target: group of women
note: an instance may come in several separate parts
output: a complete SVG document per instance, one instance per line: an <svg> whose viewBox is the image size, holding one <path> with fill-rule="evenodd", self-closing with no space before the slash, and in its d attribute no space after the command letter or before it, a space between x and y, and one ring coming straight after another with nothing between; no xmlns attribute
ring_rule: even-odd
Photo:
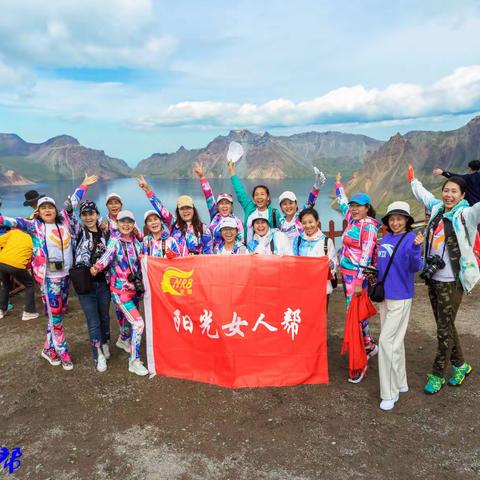
<svg viewBox="0 0 480 480"><path fill-rule="evenodd" d="M408 323L414 290L414 273L429 267L435 254L446 264L427 277L430 300L437 325L438 347L433 369L424 388L426 393L437 393L445 383L445 371L450 361L454 370L448 384L457 387L471 371L471 366L465 362L455 327L455 317L463 295L470 292L480 276L472 244L480 218L480 204L471 206L464 200L466 185L460 177L449 178L443 186L441 199L437 199L408 171L413 193L431 213L425 236L411 232L413 221L408 202L398 201L391 204L381 222L377 221L369 195L360 192L347 199L338 173L336 180L336 197L347 223L339 253L335 249L333 241L321 231L319 217L314 205L326 177L318 171L313 186L301 208L294 193L286 190L279 196L279 208L274 207L268 186L256 185L250 197L235 173L234 164L230 161L229 168L234 193L244 212L243 222L234 211L234 199L230 193L222 193L215 197L201 164L194 165L210 216L209 224L203 224L193 200L189 195L178 196L175 213L169 211L142 176L137 181L153 207L145 212L142 227L138 226L132 212L127 210L120 195L111 192L106 199L107 216L102 218L96 204L86 198L87 188L98 180L96 176L87 176L71 197L68 209L60 209L51 197L41 197L33 219L0 217L0 225L25 231L34 240L32 265L35 279L39 284L48 321L46 338L41 356L52 365L71 370L73 365L63 326L63 318L68 300L70 270L79 266L88 267L91 277L91 289L77 295L86 317L95 367L100 373L108 368L110 334L109 309L112 300L119 325L119 336L115 345L129 354L129 371L138 375L149 373L140 360L140 346L144 325L139 303L143 294L140 260L143 255L171 258L188 255L229 254L290 255L317 257L328 256L331 275L325 286L328 299L334 287L336 271L340 270L348 308L353 296L365 295L372 276L368 267L374 265L378 268L377 282L383 284L385 296L380 305L381 331L378 345L370 332L368 319L363 320L361 330L367 358L379 354L379 370L382 410L394 408L400 393L408 391L405 363L404 338ZM362 382L369 363L361 372L350 372L348 380L353 383ZM388 231L379 244L377 236L382 222Z"/></svg>

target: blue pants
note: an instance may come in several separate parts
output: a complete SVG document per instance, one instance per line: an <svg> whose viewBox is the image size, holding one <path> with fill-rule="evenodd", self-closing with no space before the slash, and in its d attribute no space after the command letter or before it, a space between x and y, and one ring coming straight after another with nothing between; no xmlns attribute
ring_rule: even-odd
<svg viewBox="0 0 480 480"><path fill-rule="evenodd" d="M97 361L97 347L107 343L110 339L110 321L109 312L111 295L108 284L105 281L99 282L92 281L93 288L91 292L86 294L79 294L78 297L82 308L86 317L93 358Z"/></svg>

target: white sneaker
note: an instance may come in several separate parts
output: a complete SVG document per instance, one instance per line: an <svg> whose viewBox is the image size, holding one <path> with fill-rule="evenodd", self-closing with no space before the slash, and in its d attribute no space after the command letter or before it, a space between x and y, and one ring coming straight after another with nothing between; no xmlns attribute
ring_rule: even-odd
<svg viewBox="0 0 480 480"><path fill-rule="evenodd" d="M409 391L409 387L407 386L403 387L400 387L399 390L400 393L405 393Z"/></svg>
<svg viewBox="0 0 480 480"><path fill-rule="evenodd" d="M134 373L140 376L144 376L148 374L148 370L144 367L143 363L138 359L129 362L129 372Z"/></svg>
<svg viewBox="0 0 480 480"><path fill-rule="evenodd" d="M97 362L97 371L102 372L106 371L107 369L107 364L106 359L104 355L98 355Z"/></svg>
<svg viewBox="0 0 480 480"><path fill-rule="evenodd" d="M26 321L38 318L39 317L39 313L31 313L24 311L22 315L22 320L25 321Z"/></svg>
<svg viewBox="0 0 480 480"><path fill-rule="evenodd" d="M385 410L383 411L388 411L393 409L395 404L398 400L399 399L398 394L396 398L397 399L389 400L382 400L380 404L380 409Z"/></svg>
<svg viewBox="0 0 480 480"><path fill-rule="evenodd" d="M0 310L0 319L3 319L5 315L7 312L5 312L2 310Z"/></svg>
<svg viewBox="0 0 480 480"><path fill-rule="evenodd" d="M102 347L103 354L106 360L110 359L110 354L109 345L107 344L103 344Z"/></svg>
<svg viewBox="0 0 480 480"><path fill-rule="evenodd" d="M120 338L119 338L116 343L116 346L120 349L124 350L126 353L130 354L130 340L123 340Z"/></svg>

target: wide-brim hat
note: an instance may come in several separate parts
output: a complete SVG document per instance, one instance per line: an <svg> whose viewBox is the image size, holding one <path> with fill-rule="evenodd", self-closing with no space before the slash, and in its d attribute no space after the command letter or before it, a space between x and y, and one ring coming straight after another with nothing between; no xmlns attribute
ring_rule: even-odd
<svg viewBox="0 0 480 480"><path fill-rule="evenodd" d="M36 190L31 190L29 191L28 191L24 194L25 200L23 203L23 206L31 206L36 202L42 197L44 196L43 194L39 194Z"/></svg>
<svg viewBox="0 0 480 480"><path fill-rule="evenodd" d="M390 204L387 209L387 213L385 215L382 219L382 223L386 226L388 226L388 219L390 215L396 214L401 215L407 217L407 225L411 226L410 225L414 223L414 219L411 215L410 210L410 206L407 202L401 201L395 201Z"/></svg>

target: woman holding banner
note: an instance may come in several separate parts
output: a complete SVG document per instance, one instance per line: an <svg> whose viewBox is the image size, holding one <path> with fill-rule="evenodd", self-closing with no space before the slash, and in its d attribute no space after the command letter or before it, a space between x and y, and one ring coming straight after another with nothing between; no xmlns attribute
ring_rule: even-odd
<svg viewBox="0 0 480 480"><path fill-rule="evenodd" d="M379 223L375 218L375 211L372 206L370 198L367 194L360 192L356 193L349 201L341 183L341 174L337 172L336 181L336 195L339 206L348 223L342 238L342 246L339 254L341 270L348 309L352 295L360 295L367 290L368 282L362 269L373 263ZM371 358L378 353L378 347L369 331L369 319L362 321L362 334L367 358ZM350 372L348 381L352 383L358 383L362 381L366 373L368 365L366 365L361 372Z"/></svg>
<svg viewBox="0 0 480 480"><path fill-rule="evenodd" d="M152 190L142 175L138 179L138 183L140 187L145 192L153 207L160 217L170 230L170 235L176 242L180 256L207 254L212 254L212 235L208 227L201 222L198 212L191 197L187 195L182 195L177 199L176 212L176 217L166 208Z"/></svg>
<svg viewBox="0 0 480 480"><path fill-rule="evenodd" d="M293 255L292 248L285 234L276 229L271 229L268 220L258 213L251 216L251 220L254 233L253 238L247 245L248 251L253 254L272 255Z"/></svg>

